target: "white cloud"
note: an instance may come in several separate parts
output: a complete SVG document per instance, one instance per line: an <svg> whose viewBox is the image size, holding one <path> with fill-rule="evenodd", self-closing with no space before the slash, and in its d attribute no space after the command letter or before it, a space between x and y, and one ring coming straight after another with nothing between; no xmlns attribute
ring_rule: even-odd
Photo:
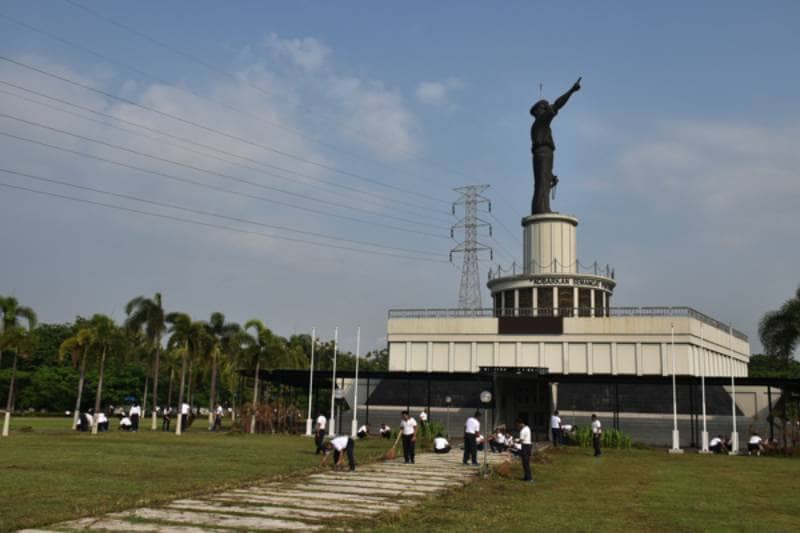
<svg viewBox="0 0 800 533"><path fill-rule="evenodd" d="M282 38L274 33L270 33L265 40L266 47L279 57L287 57L296 65L310 72L319 70L325 63L332 51L326 46L313 37L295 38Z"/></svg>
<svg viewBox="0 0 800 533"><path fill-rule="evenodd" d="M427 104L440 106L445 105L450 103L450 99L453 91L463 88L463 83L460 79L452 77L442 81L424 81L418 84L415 93L417 99L422 102Z"/></svg>
<svg viewBox="0 0 800 533"><path fill-rule="evenodd" d="M747 124L694 121L665 121L645 140L630 143L620 154L618 160L619 179L623 182L614 185L630 188L634 192L650 199L659 198L672 204L678 213L688 208L703 220L707 231L729 244L738 246L769 233L779 232L800 226L800 215L796 207L800 202L800 180L797 173L800 168L800 153L793 144L800 134L798 127L760 127Z"/></svg>

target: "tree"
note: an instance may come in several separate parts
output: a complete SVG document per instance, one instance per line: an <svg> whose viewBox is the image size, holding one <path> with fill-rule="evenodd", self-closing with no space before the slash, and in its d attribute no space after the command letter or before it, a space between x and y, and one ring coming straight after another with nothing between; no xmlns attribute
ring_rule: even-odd
<svg viewBox="0 0 800 533"><path fill-rule="evenodd" d="M214 312L211 316L208 325L208 331L213 339L213 346L208 355L210 359L211 367L209 408L209 428L213 425L214 410L217 399L217 381L218 365L220 356L228 358L235 347L236 336L241 330L240 326L235 323L226 323L224 314L219 312Z"/></svg>
<svg viewBox="0 0 800 533"><path fill-rule="evenodd" d="M11 413L13 407L14 389L18 360L21 354L24 357L30 354L32 350L30 333L36 325L37 321L36 313L31 308L19 305L18 301L12 297L0 297L0 310L3 315L2 324L3 328L0 337L0 357L5 349L12 351L14 355L2 435L3 437L8 436ZM27 322L27 331L21 327L20 322L21 318Z"/></svg>
<svg viewBox="0 0 800 533"><path fill-rule="evenodd" d="M128 302L125 309L128 316L125 325L131 331L143 331L148 348L153 354L153 383L152 396L153 400L152 411L152 430L156 430L157 422L158 394L158 382L161 346L161 341L163 334L166 329L165 314L160 293L156 293L153 299L148 299L143 296L139 296Z"/></svg>
<svg viewBox="0 0 800 533"><path fill-rule="evenodd" d="M188 314L182 313L171 313L166 316L166 322L170 324L170 330L171 335L167 345L171 349L182 349L182 359L178 406L178 412L176 428L176 434L179 435L183 432L181 410L186 379L187 361L196 359L198 355L213 346L213 337L209 332L207 323L199 321L193 322Z"/></svg>
<svg viewBox="0 0 800 533"><path fill-rule="evenodd" d="M268 369L273 367L274 362L280 359L286 347L280 341L260 320L252 319L245 324L245 331L253 329L255 334L251 336L244 353L249 369L255 364L253 400L253 413L251 417L251 433L255 433L256 423L256 411L258 406L260 375L262 368Z"/></svg>
<svg viewBox="0 0 800 533"><path fill-rule="evenodd" d="M759 332L762 344L767 355L774 357L784 365L788 365L800 341L800 288L798 288L794 296L788 300L777 310L766 313L759 324Z"/></svg>
<svg viewBox="0 0 800 533"><path fill-rule="evenodd" d="M72 336L63 341L59 348L59 358L61 362L69 354L73 368L79 368L79 377L77 394L73 418L72 429L76 429L80 412L82 393L85 381L87 361L87 357L92 341L92 335L91 324L85 322L77 327L77 332Z"/></svg>
<svg viewBox="0 0 800 533"><path fill-rule="evenodd" d="M121 331L110 317L102 314L95 314L91 319L91 328L90 332L91 342L90 346L99 354L99 361L98 378L94 409L94 418L92 428L92 435L98 434L98 415L101 409L102 393L106 362L109 354L118 355L124 348L124 338Z"/></svg>

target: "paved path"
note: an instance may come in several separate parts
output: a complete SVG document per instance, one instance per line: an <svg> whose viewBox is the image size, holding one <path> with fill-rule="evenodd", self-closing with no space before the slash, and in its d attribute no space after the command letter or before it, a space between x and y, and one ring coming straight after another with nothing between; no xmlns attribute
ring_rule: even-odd
<svg viewBox="0 0 800 533"><path fill-rule="evenodd" d="M248 530L312 530L330 529L338 519L361 517L368 519L382 513L392 513L448 489L461 487L478 477L479 468L460 465L461 454L458 449L446 455L420 454L415 465L406 465L399 462L385 462L359 466L355 472L328 470L313 474L294 482L266 483L197 498L176 500L161 507L148 507L57 524L44 529L24 530L29 533L93 529L98 530L197 533L213 531ZM490 464L501 462L506 455L490 455Z"/></svg>

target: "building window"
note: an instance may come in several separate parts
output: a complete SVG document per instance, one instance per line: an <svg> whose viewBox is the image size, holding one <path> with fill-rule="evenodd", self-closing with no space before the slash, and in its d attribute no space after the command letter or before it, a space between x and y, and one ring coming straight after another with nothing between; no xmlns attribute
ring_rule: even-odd
<svg viewBox="0 0 800 533"><path fill-rule="evenodd" d="M573 316L573 309L574 305L573 300L573 287L559 287L558 292L558 298L559 316Z"/></svg>
<svg viewBox="0 0 800 533"><path fill-rule="evenodd" d="M553 290L550 286L533 289L538 291L537 296L539 313L537 314L540 316L552 316L553 300Z"/></svg>
<svg viewBox="0 0 800 533"><path fill-rule="evenodd" d="M591 316L591 289L580 288L578 298L579 301L578 305L579 309L577 315L586 317Z"/></svg>
<svg viewBox="0 0 800 533"><path fill-rule="evenodd" d="M506 290L505 293L505 307L504 316L513 316L514 302L514 290Z"/></svg>
<svg viewBox="0 0 800 533"><path fill-rule="evenodd" d="M532 316L531 310L533 306L533 296L532 289L528 288L524 288L518 290L518 298L519 316Z"/></svg>

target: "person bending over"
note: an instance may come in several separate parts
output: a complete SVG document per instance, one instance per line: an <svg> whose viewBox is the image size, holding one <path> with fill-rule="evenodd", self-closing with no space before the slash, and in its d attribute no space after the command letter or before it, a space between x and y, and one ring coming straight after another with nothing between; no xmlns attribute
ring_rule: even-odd
<svg viewBox="0 0 800 533"><path fill-rule="evenodd" d="M447 440L447 439L443 437L441 433L438 433L434 439L433 444L434 449L434 453L441 454L445 454L451 452L451 446Z"/></svg>
<svg viewBox="0 0 800 533"><path fill-rule="evenodd" d="M354 450L355 442L350 436L338 436L323 445L324 454L319 466L323 466L326 462L332 452L334 459L334 469L338 469L342 465L346 454L350 471L354 471L356 465L354 457Z"/></svg>

